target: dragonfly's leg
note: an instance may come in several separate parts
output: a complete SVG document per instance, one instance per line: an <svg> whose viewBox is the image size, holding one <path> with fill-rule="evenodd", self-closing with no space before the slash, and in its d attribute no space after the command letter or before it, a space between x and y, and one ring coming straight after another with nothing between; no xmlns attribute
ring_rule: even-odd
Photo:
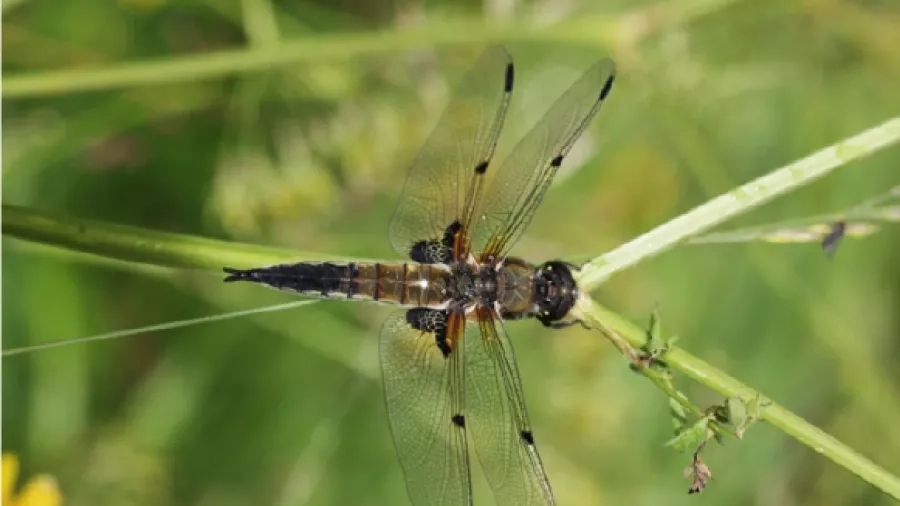
<svg viewBox="0 0 900 506"><path fill-rule="evenodd" d="M593 326L581 319L574 317L568 320L542 321L547 328L560 329L569 327L575 324L581 324L582 327L588 330L597 329L607 337L619 350L624 355L631 361L634 366L642 368L647 366L650 362L647 356L636 349L626 340L613 330L603 325Z"/></svg>

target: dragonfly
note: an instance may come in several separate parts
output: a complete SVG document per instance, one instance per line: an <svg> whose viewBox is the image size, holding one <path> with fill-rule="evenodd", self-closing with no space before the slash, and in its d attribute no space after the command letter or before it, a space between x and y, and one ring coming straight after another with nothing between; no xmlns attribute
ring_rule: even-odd
<svg viewBox="0 0 900 506"><path fill-rule="evenodd" d="M504 321L533 318L550 328L561 328L580 321L570 313L581 295L573 274L577 267L558 259L536 265L508 254L527 227L572 146L589 125L612 89L616 65L607 58L595 63L561 95L534 127L527 132L501 165L493 166L493 157L514 88L514 63L504 46L490 46L473 62L411 166L389 229L390 244L406 261L386 262L319 261L284 264L247 269L225 268L226 282L247 281L318 298L373 301L400 306L384 323L378 342L388 420L411 502L416 505L459 505L472 503L470 440L498 504L521 505L555 505L528 415L520 375Z"/></svg>

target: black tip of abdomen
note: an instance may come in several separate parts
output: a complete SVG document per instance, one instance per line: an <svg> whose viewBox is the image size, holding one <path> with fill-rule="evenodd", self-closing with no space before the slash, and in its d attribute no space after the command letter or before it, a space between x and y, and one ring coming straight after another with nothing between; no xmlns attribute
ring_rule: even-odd
<svg viewBox="0 0 900 506"><path fill-rule="evenodd" d="M244 270L224 267L223 271L228 275L224 280L225 282L246 281L260 283L279 289L285 289L300 292L315 292L324 295L337 291L342 287L341 283L346 280L351 281L349 267L345 265L337 265L329 263L299 263L295 264L284 264Z"/></svg>
<svg viewBox="0 0 900 506"><path fill-rule="evenodd" d="M244 270L231 268L227 267L223 267L223 273L230 274L223 279L224 282L245 281L258 281L255 277L255 269Z"/></svg>

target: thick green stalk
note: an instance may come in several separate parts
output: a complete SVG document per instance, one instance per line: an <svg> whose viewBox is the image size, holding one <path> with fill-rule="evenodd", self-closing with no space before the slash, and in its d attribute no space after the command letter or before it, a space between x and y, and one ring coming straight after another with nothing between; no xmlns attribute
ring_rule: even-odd
<svg viewBox="0 0 900 506"><path fill-rule="evenodd" d="M322 258L322 255L247 244L227 242L187 235L163 232L134 227L89 220L58 216L17 206L3 204L2 209L2 233L4 237L10 237L128 262L135 262L173 268L202 269L221 271L222 266L249 267L284 262Z"/></svg>
<svg viewBox="0 0 900 506"><path fill-rule="evenodd" d="M726 397L737 397L747 404L759 398L765 399L761 409L760 417L818 453L828 458L894 498L900 501L900 479L878 465L787 409L767 399L753 389L709 364L679 348L673 346L663 357L669 366ZM646 343L646 332L617 314L604 308L589 298L584 298L580 308L588 321L597 321L616 332L637 349Z"/></svg>

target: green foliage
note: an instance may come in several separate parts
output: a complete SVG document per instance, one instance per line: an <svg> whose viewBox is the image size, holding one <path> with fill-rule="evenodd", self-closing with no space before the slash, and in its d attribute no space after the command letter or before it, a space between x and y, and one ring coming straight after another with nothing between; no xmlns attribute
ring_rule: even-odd
<svg viewBox="0 0 900 506"><path fill-rule="evenodd" d="M692 424L682 428L676 436L664 444L670 446L680 452L691 451L697 448L709 438L709 418L703 417Z"/></svg>

